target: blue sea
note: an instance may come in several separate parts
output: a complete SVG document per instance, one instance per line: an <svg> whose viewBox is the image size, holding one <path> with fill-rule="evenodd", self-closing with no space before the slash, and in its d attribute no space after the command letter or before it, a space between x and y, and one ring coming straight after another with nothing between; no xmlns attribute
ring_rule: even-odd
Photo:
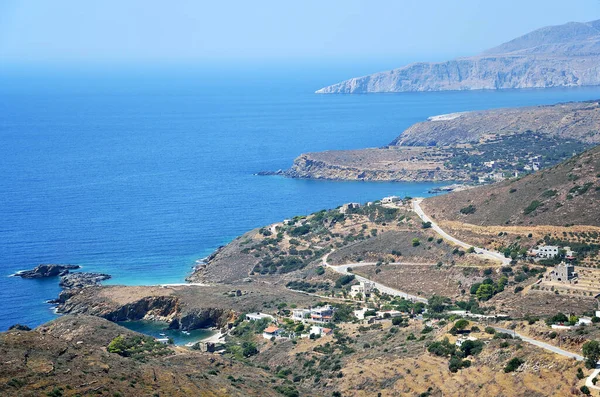
<svg viewBox="0 0 600 397"><path fill-rule="evenodd" d="M247 230L297 215L337 206L345 202L373 200L388 195L424 196L434 183L373 183L316 181L254 176L258 171L288 168L297 155L310 151L375 147L387 144L410 125L436 114L479 109L540 104L600 98L600 88L361 95L314 95L316 89L352 75L347 67L342 77L331 67L228 69L193 70L188 69L81 71L40 70L2 71L0 83L0 330L18 322L34 327L55 317L51 306L44 302L60 293L56 280L25 280L9 276L19 270L32 268L41 263L65 263L81 265L85 271L106 272L114 277L109 283L135 285L182 282L196 261Z"/></svg>

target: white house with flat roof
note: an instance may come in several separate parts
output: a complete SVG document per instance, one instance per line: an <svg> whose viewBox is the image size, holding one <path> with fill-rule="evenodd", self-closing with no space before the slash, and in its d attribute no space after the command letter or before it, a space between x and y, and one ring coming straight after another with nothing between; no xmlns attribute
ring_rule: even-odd
<svg viewBox="0 0 600 397"><path fill-rule="evenodd" d="M530 249L530 254L535 256L539 258L548 259L556 257L559 253L559 247L557 246L548 246L550 245L541 246L541 245L531 250Z"/></svg>
<svg viewBox="0 0 600 397"><path fill-rule="evenodd" d="M392 204L400 201L401 200L400 197L396 196L387 196L389 197L384 197L381 201L382 204Z"/></svg>
<svg viewBox="0 0 600 397"><path fill-rule="evenodd" d="M250 313L246 314L246 320L251 321L256 321L266 319L272 320L275 318L272 316L267 314L256 312L252 313Z"/></svg>

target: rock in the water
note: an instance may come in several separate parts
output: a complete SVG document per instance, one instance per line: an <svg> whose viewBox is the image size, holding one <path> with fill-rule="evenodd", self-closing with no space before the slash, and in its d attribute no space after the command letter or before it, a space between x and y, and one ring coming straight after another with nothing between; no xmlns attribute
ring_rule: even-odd
<svg viewBox="0 0 600 397"><path fill-rule="evenodd" d="M61 277L59 284L63 289L84 288L84 287L93 286L97 285L100 282L111 278L111 276L107 274L99 273L88 273L82 272L80 273L70 273Z"/></svg>
<svg viewBox="0 0 600 397"><path fill-rule="evenodd" d="M77 265L69 265L47 264L41 264L32 270L22 271L15 274L15 276L26 278L45 278L50 277L63 276L69 273L69 270L78 269L81 267Z"/></svg>

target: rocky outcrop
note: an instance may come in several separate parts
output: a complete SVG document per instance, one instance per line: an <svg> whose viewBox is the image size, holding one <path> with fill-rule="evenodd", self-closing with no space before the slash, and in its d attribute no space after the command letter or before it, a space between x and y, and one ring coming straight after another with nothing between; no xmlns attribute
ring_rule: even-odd
<svg viewBox="0 0 600 397"><path fill-rule="evenodd" d="M223 327L235 316L232 310L218 308L195 308L187 309L181 302L179 297L170 295L156 296L147 296L137 300L121 304L115 301L100 298L97 294L99 290L95 288L90 288L85 291L77 290L66 295L64 300L58 304L57 312L65 314L83 314L101 317L113 322L145 320L168 322L171 329L177 329L188 330L212 327Z"/></svg>
<svg viewBox="0 0 600 397"><path fill-rule="evenodd" d="M70 273L61 277L59 284L59 286L65 289L81 288L98 285L102 281L110 279L111 277L110 275L102 273L82 272L77 273Z"/></svg>
<svg viewBox="0 0 600 397"><path fill-rule="evenodd" d="M572 23L540 29L489 50L478 56L463 58L437 63L415 63L401 68L347 80L321 89L315 92L325 94L334 93L343 94L422 91L466 90L587 86L600 84L600 21L585 23Z"/></svg>
<svg viewBox="0 0 600 397"><path fill-rule="evenodd" d="M61 276L68 274L70 270L78 269L81 267L77 265L69 265L47 264L41 264L31 270L21 271L16 273L15 276L32 279L35 278L45 278Z"/></svg>

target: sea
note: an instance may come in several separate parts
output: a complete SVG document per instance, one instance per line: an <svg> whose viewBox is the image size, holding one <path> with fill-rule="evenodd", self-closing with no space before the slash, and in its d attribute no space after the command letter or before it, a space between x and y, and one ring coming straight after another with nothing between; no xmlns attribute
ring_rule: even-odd
<svg viewBox="0 0 600 397"><path fill-rule="evenodd" d="M248 230L295 216L338 206L346 202L365 202L389 195L427 196L430 189L441 184L425 183L342 182L288 179L277 176L256 176L259 171L285 169L303 152L385 146L412 124L434 115L480 109L544 104L600 98L600 88L349 95L315 95L314 90L359 73L349 65L337 69L334 65L257 66L252 68L233 65L221 68L165 67L148 70L134 67L85 70L52 68L0 70L0 331L18 322L33 327L57 317L48 301L59 294L58 279L26 280L10 275L43 263L78 264L86 271L111 273L109 284L146 285L183 282L196 262Z"/></svg>

